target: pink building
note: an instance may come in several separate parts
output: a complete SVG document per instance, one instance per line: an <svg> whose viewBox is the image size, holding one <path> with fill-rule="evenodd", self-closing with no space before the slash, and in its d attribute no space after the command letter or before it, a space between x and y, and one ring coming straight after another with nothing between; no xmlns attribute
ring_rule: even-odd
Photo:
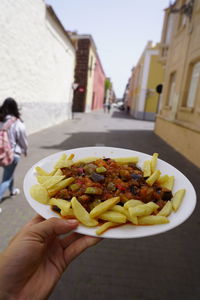
<svg viewBox="0 0 200 300"><path fill-rule="evenodd" d="M94 110L100 109L103 108L104 97L105 85L105 79L106 77L103 69L99 58L97 52L96 54L96 60L94 74L93 90L92 105L91 109Z"/></svg>

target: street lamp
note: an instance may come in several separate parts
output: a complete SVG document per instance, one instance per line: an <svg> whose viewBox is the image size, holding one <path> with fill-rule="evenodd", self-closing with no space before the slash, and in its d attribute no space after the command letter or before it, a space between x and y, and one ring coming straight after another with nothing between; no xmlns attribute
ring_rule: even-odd
<svg viewBox="0 0 200 300"><path fill-rule="evenodd" d="M158 84L156 87L156 91L158 94L158 99L156 111L156 114L158 114L160 102L160 96L162 92L163 88L163 84Z"/></svg>

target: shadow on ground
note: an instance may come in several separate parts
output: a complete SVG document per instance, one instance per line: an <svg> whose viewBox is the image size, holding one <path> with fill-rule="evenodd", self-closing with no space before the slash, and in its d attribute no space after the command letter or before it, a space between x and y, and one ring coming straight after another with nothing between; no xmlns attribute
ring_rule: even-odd
<svg viewBox="0 0 200 300"><path fill-rule="evenodd" d="M134 117L124 111L114 111L110 113L112 118L128 119L134 120ZM145 122L153 122L153 123L156 121L142 120L143 122L147 121ZM137 120L138 122L138 119Z"/></svg>
<svg viewBox="0 0 200 300"><path fill-rule="evenodd" d="M133 119L133 117L128 114L124 111L114 111L110 113L111 117L114 118L131 119Z"/></svg>
<svg viewBox="0 0 200 300"><path fill-rule="evenodd" d="M197 204L196 210L190 218L182 225L166 233L146 238L125 240L104 240L94 248L88 250L69 266L68 270L64 275L50 298L52 300L57 299L84 300L108 300L112 299L119 300L179 300L199 300L200 290L200 221L199 204ZM180 154L175 151L151 131L112 130L108 132L86 132L74 133L60 144L55 144L50 147L41 147L45 149L53 148L59 150L63 150L80 147L93 146L100 144L107 146L126 148L151 154L156 151L160 154L160 158L173 165L186 175L193 184L196 190L198 196L200 196L199 180L200 176L200 170L191 163Z"/></svg>

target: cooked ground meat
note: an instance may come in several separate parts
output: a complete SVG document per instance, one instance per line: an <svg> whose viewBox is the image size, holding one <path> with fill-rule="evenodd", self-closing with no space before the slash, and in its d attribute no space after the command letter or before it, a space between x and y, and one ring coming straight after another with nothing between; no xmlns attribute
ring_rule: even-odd
<svg viewBox="0 0 200 300"><path fill-rule="evenodd" d="M142 201L145 203L152 201L158 204L161 209L168 200L171 200L172 196L172 192L164 188L163 188L156 183L150 186L146 183L146 178L143 177L143 172L134 163L124 164L120 164L109 158L104 159L99 159L91 163L83 163L75 164L67 168L62 168L63 174L67 177L73 177L74 181L71 185L64 189L59 191L54 197L69 200L74 196L75 196L86 209L90 212L93 203L96 203L100 201L104 201L110 198L118 196L120 197L120 202L123 203L130 199L137 199Z"/></svg>

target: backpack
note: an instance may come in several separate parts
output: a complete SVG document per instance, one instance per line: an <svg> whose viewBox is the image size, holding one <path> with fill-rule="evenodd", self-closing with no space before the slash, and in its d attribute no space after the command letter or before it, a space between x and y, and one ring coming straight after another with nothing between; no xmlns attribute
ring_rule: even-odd
<svg viewBox="0 0 200 300"><path fill-rule="evenodd" d="M8 135L8 131L11 126L16 120L16 118L12 118L7 121L6 122L0 130L0 166L7 166L11 164L14 158L14 154L11 148L11 146Z"/></svg>

